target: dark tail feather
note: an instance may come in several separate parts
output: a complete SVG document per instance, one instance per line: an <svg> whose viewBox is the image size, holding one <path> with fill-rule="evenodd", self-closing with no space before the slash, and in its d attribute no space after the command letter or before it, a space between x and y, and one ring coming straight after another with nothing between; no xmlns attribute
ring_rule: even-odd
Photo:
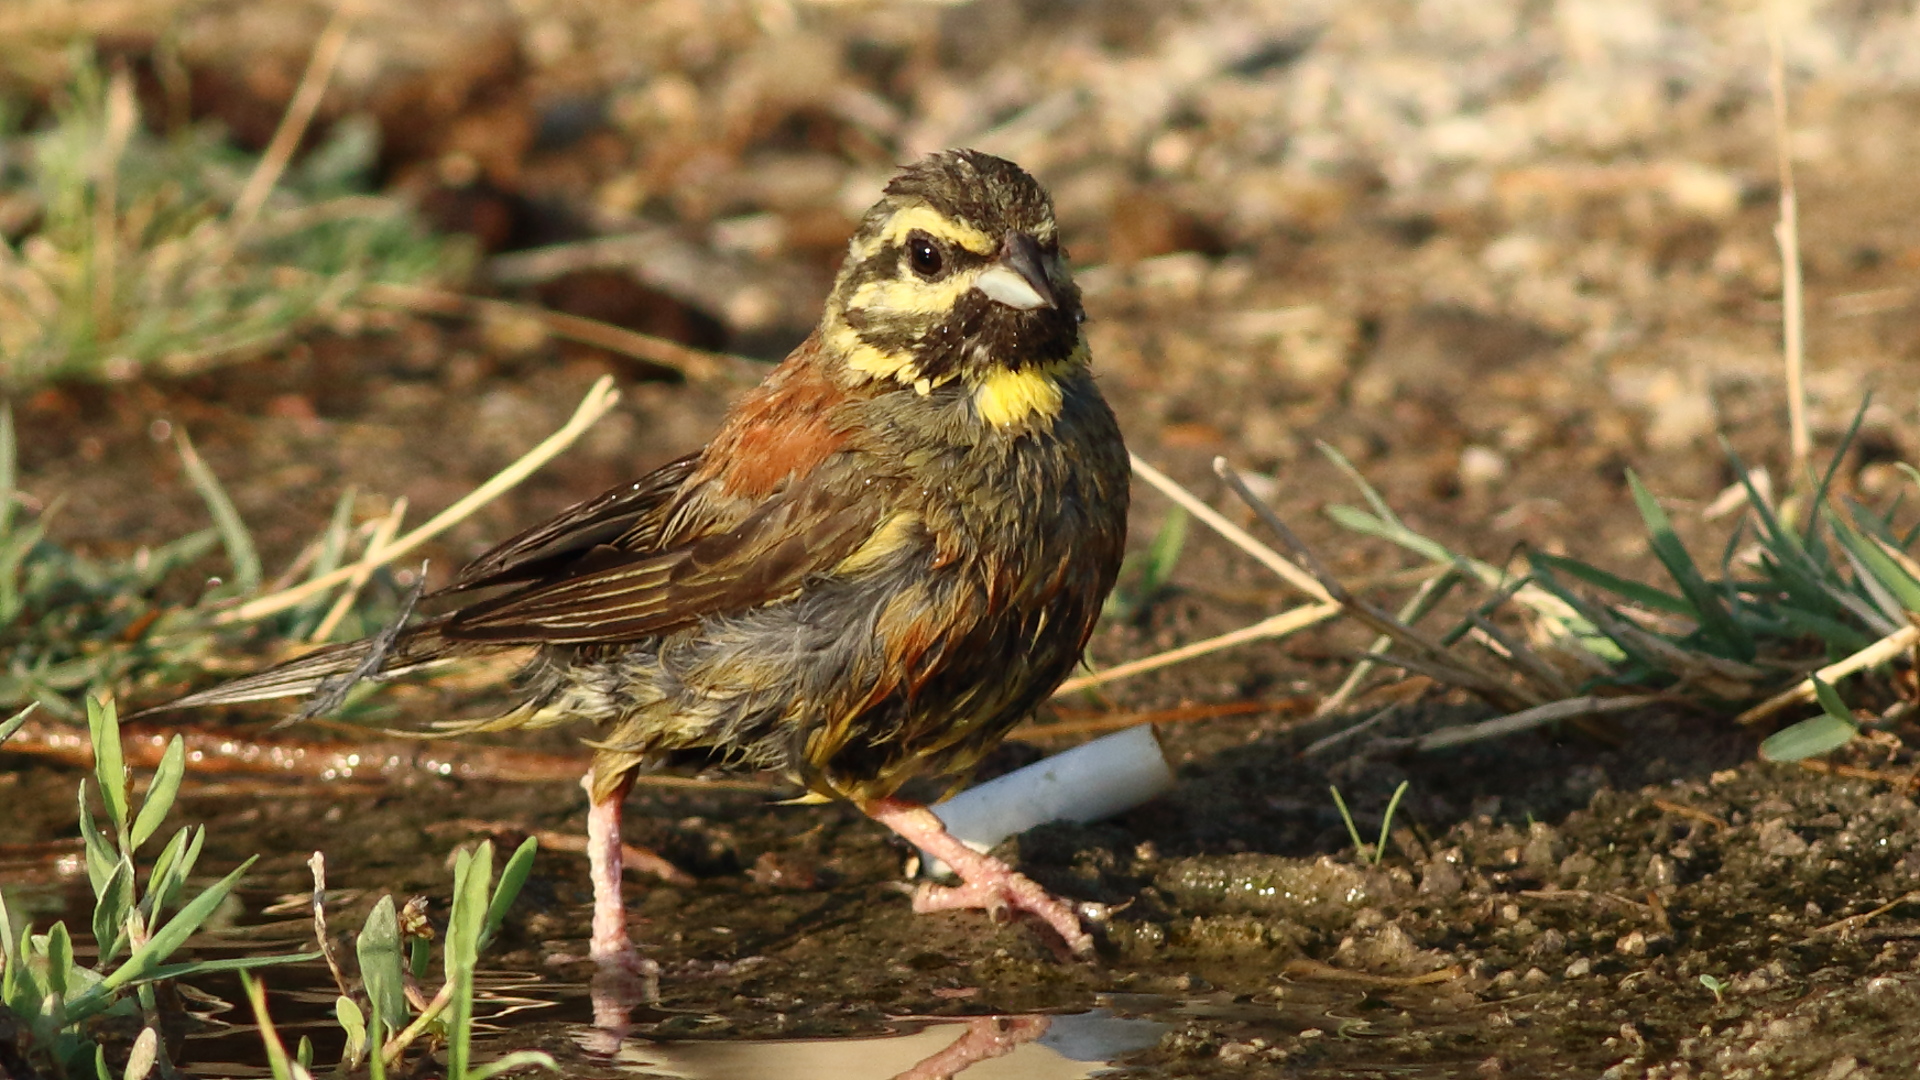
<svg viewBox="0 0 1920 1080"><path fill-rule="evenodd" d="M252 675L237 679L142 711L139 715L168 711L319 694L296 718L302 719L335 709L353 684L362 679L384 680L424 668L450 655L453 644L439 634L440 618L431 622L402 631L396 627L370 638L326 647Z"/></svg>

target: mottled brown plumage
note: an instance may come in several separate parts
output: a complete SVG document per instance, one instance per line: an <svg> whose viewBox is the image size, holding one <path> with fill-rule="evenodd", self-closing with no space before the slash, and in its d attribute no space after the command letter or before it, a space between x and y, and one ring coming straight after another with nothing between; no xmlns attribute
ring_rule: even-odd
<svg viewBox="0 0 1920 1080"><path fill-rule="evenodd" d="M1088 369L1078 291L1067 273L1046 194L1017 166L982 154L957 150L925 159L897 177L857 231L818 329L732 411L706 448L562 513L481 556L429 602L468 602L406 631L383 662L386 675L459 652L536 644L520 709L471 727L500 728L585 720L597 725L590 790L597 807L617 806L635 772L677 751L786 772L819 796L849 798L892 825L912 809L889 801L902 782L922 773L963 774L1062 681L1078 661L1118 568L1125 529L1129 477L1120 432ZM187 706L302 692L362 661L368 646L355 642L181 701ZM1042 913L1083 948L1059 909ZM1033 904L1004 890L981 901Z"/></svg>

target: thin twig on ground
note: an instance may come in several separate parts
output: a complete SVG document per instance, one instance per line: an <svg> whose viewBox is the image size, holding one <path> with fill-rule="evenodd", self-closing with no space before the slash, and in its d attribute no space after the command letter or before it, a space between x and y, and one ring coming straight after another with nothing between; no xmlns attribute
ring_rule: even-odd
<svg viewBox="0 0 1920 1080"><path fill-rule="evenodd" d="M1137 660L1067 680L1055 692L1055 697L1074 693L1182 662L1220 650L1258 640L1280 638L1337 616L1344 610L1336 603L1328 602L1297 607L1243 628Z"/></svg>
<svg viewBox="0 0 1920 1080"><path fill-rule="evenodd" d="M1838 661L1821 668L1809 678L1745 711L1735 718L1737 724L1750 725L1758 723L1789 707L1814 701L1816 697L1815 679L1832 684L1856 672L1892 661L1902 653L1920 644L1920 627L1907 626Z"/></svg>
<svg viewBox="0 0 1920 1080"><path fill-rule="evenodd" d="M707 351L596 320L504 300L474 297L424 286L369 283L358 294L366 302L422 314L465 318L482 317L530 319L554 336L607 350L677 371L691 381L752 385L765 375L766 366L743 357Z"/></svg>
<svg viewBox="0 0 1920 1080"><path fill-rule="evenodd" d="M338 0L329 21L316 42L300 81L266 149L235 202L231 215L236 237L243 234L254 222L285 170L316 113L355 23L361 14L362 0Z"/></svg>
<svg viewBox="0 0 1920 1080"><path fill-rule="evenodd" d="M287 610L364 572L403 556L459 522L522 481L569 446L612 408L619 398L610 376L602 376L591 388L567 423L558 431L457 502L390 545L351 564L288 589L257 598L212 617L213 625L224 625L246 622Z"/></svg>
<svg viewBox="0 0 1920 1080"><path fill-rule="evenodd" d="M1473 724L1448 727L1433 731L1412 741L1412 749L1424 752L1438 750L1504 736L1551 723L1637 709L1664 700L1658 695L1641 694L1616 697L1584 696L1551 702L1505 716Z"/></svg>
<svg viewBox="0 0 1920 1080"><path fill-rule="evenodd" d="M408 507L408 500L404 495L396 499L389 513L379 521L368 542L363 558L355 564L357 572L351 577L327 614L309 637L309 642L317 644L326 642L351 609L365 585L378 565L378 561L397 534Z"/></svg>

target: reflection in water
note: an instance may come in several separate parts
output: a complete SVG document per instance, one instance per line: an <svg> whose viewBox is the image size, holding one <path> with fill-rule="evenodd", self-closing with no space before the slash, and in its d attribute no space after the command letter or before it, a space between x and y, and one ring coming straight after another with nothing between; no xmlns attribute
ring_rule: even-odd
<svg viewBox="0 0 1920 1080"><path fill-rule="evenodd" d="M901 1033L867 1038L745 1041L628 1042L610 1056L636 1080L944 1080L964 1073L966 1080L1081 1080L1105 1069L1106 1064L1119 1055L1155 1045L1167 1026L1153 1021L1118 1017L1102 1009L1061 1016L1025 1015L981 1017L960 1021L904 1022ZM581 1031L578 1039L589 1052L606 1053L605 1031Z"/></svg>

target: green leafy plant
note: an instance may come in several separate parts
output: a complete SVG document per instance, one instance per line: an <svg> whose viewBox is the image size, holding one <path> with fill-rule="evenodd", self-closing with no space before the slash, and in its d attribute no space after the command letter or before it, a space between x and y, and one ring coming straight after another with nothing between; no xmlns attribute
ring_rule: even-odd
<svg viewBox="0 0 1920 1080"><path fill-rule="evenodd" d="M1709 990L1714 996L1717 1003L1721 1002L1728 987L1725 981L1709 973L1702 973L1698 980L1702 986Z"/></svg>
<svg viewBox="0 0 1920 1080"><path fill-rule="evenodd" d="M1411 782L1403 780L1395 789L1383 814L1378 842L1370 847L1362 840L1356 823L1344 799L1337 786L1329 785L1330 792L1351 839L1357 856L1370 865L1378 866L1384 857L1391 830L1391 824L1398 806Z"/></svg>
<svg viewBox="0 0 1920 1080"><path fill-rule="evenodd" d="M493 883L493 849L490 841L456 855L452 902L442 949L443 981L432 999L417 1004L407 987L425 980L431 966L430 936L414 904L398 910L391 895L380 897L356 937L355 948L361 976L357 995L342 980L334 1015L347 1037L335 1075L343 1078L365 1066L372 1080L382 1080L423 1037L445 1047L448 1080L485 1080L505 1071L528 1067L557 1068L549 1054L531 1051L512 1052L480 1065L473 1061L474 980L480 954L494 938L531 870L538 843L530 837L512 854ZM289 1055L267 1011L263 987L247 978L247 992L264 1039L274 1077L290 1080L310 1080L311 1046Z"/></svg>
<svg viewBox="0 0 1920 1080"><path fill-rule="evenodd" d="M130 76L105 73L83 53L72 66L77 73L45 130L11 137L13 153L0 153L0 191L38 208L31 234L0 238L0 386L16 388L55 378L123 379L148 371L179 376L252 355L283 342L301 328L346 311L369 283L422 284L457 272L462 261L453 244L431 236L399 201L367 195L356 186L378 151L368 125L339 124L331 140L291 171L259 216L234 213L234 203L258 161L229 147L220 131L202 126L165 139L142 129Z"/></svg>
<svg viewBox="0 0 1920 1080"><path fill-rule="evenodd" d="M1851 431L1822 477L1810 477L1796 517L1776 507L1737 455L1727 450L1748 510L1709 570L1688 551L1667 512L1639 477L1628 472L1628 487L1669 587L1634 581L1571 557L1532 551L1518 574L1463 556L1408 527L1348 462L1329 447L1321 448L1360 488L1367 507L1330 506L1329 516L1352 531L1388 540L1433 563L1435 573L1479 584L1488 598L1444 634L1429 636L1378 612L1363 620L1389 631L1366 657L1468 689L1515 713L1501 719L1421 737L1417 746L1431 749L1644 704L1658 695L1722 709L1775 695L1740 717L1752 722L1803 700L1817 700L1821 712L1769 738L1762 752L1772 760L1796 760L1843 746L1860 728L1833 685L1839 679L1893 660L1920 641L1920 564L1911 553L1920 529L1896 530L1896 505L1880 512L1832 496L1832 483ZM1527 635L1506 634L1490 618L1503 609L1529 625ZM1497 670L1455 647L1470 639L1498 661ZM1909 479L1920 485L1920 472L1904 467ZM1385 654L1389 642L1405 651Z"/></svg>
<svg viewBox="0 0 1920 1080"><path fill-rule="evenodd" d="M89 805L87 781L80 783L79 816L88 878L95 898L90 928L99 950L94 966L75 961L71 933L62 921L39 933L28 923L15 924L0 893L0 999L27 1027L30 1056L67 1075L93 1070L102 1059L92 1026L107 1013L141 1016L148 1064L166 1051L159 1041L154 983L218 971L242 970L315 958L318 953L168 963L171 958L227 899L252 859L181 904L205 840L205 827L181 826L155 857L142 884L136 855L157 834L176 797L184 771L184 747L178 735L170 743L144 797L136 805L129 792L129 771L124 767L116 712L112 701L90 697L86 710L95 762L94 779L105 815L101 821ZM17 731L28 716L25 710L0 727L0 741Z"/></svg>
<svg viewBox="0 0 1920 1080"><path fill-rule="evenodd" d="M216 477L184 439L180 445L186 470L215 524L159 546L118 557L90 557L50 540L47 533L59 504L36 513L26 511L16 493L16 441L11 410L0 403L0 658L0 708L36 702L56 716L77 720L85 710L78 699L90 687L123 686L142 677L165 677L206 666L216 653L218 620L226 605L258 588L262 574L251 536ZM296 564L309 580L333 573L346 558L355 532L351 517L355 493L344 492L326 529ZM303 638L322 620L330 598L320 595L252 624L260 631L279 640ZM223 549L231 573L185 604L165 599L164 589L218 548ZM377 620L384 614L375 610L362 618Z"/></svg>

